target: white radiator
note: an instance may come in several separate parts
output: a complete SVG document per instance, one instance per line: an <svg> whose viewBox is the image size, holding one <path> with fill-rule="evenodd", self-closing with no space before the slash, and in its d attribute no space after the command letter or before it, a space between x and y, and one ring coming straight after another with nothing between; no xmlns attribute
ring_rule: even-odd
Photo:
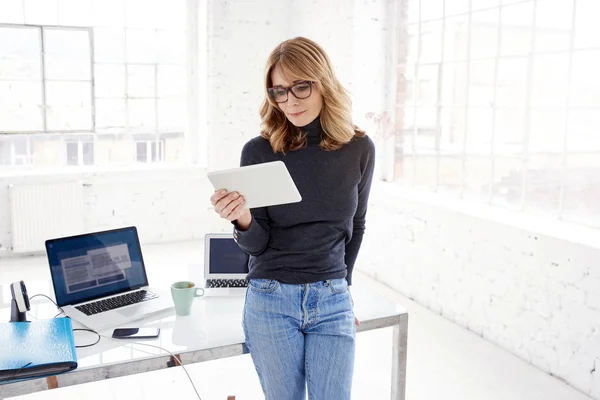
<svg viewBox="0 0 600 400"><path fill-rule="evenodd" d="M17 253L44 251L46 239L83 233L84 225L83 189L82 183L59 183L55 184L49 184L9 186L10 213L13 251Z"/></svg>

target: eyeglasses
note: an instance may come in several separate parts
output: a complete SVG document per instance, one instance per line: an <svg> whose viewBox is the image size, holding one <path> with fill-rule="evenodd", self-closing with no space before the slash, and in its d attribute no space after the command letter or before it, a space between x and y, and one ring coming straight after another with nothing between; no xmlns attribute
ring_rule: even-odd
<svg viewBox="0 0 600 400"><path fill-rule="evenodd" d="M288 92L290 92L298 99L305 99L311 96L312 92L312 85L315 83L311 81L303 81L299 82L288 88L280 86L269 88L267 90L271 99L278 103L283 103L287 102L288 98Z"/></svg>

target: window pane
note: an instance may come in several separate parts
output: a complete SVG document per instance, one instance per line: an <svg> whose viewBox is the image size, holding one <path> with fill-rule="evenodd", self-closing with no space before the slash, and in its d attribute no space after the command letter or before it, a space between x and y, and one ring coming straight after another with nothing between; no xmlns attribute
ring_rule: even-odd
<svg viewBox="0 0 600 400"><path fill-rule="evenodd" d="M159 16L156 21L156 28L171 28L180 29L186 25L186 19L187 11L186 0L168 0L170 1L160 0L156 6L157 8L157 15Z"/></svg>
<svg viewBox="0 0 600 400"><path fill-rule="evenodd" d="M93 10L94 26L99 27L125 27L125 2L122 0L93 0Z"/></svg>
<svg viewBox="0 0 600 400"><path fill-rule="evenodd" d="M184 67L167 65L158 65L158 97L173 97L171 96L184 97L186 94L186 72Z"/></svg>
<svg viewBox="0 0 600 400"><path fill-rule="evenodd" d="M157 2L168 2L165 0L126 0L125 3L126 26L130 28L156 28L157 22L161 17L158 15Z"/></svg>
<svg viewBox="0 0 600 400"><path fill-rule="evenodd" d="M442 107L440 126L441 131L440 136L440 148L443 153L452 154L461 154L463 151L466 124L465 107Z"/></svg>
<svg viewBox="0 0 600 400"><path fill-rule="evenodd" d="M501 0L471 0L471 6L472 10L476 10L489 8L498 6L501 4ZM453 1L451 0L452 1L447 1L447 3Z"/></svg>
<svg viewBox="0 0 600 400"><path fill-rule="evenodd" d="M494 164L494 185L492 199L493 204L513 209L519 208L521 203L523 171L523 163L521 159L517 158L496 157Z"/></svg>
<svg viewBox="0 0 600 400"><path fill-rule="evenodd" d="M157 33L157 59L159 63L166 64L174 64L185 65L186 43L187 39L184 31L164 30L159 30Z"/></svg>
<svg viewBox="0 0 600 400"><path fill-rule="evenodd" d="M156 84L155 67L147 65L127 65L128 87L127 94L129 98L151 97L156 97Z"/></svg>
<svg viewBox="0 0 600 400"><path fill-rule="evenodd" d="M562 173L562 154L530 155L528 162L528 167L526 189L525 207L527 211L538 214L548 214L553 217L557 215L559 205L561 177Z"/></svg>
<svg viewBox="0 0 600 400"><path fill-rule="evenodd" d="M462 160L462 155L448 155L446 156L440 156L439 165L439 187L440 191L458 193L461 191L463 171Z"/></svg>
<svg viewBox="0 0 600 400"><path fill-rule="evenodd" d="M129 99L128 103L129 125L130 131L152 132L156 132L156 117L155 100L153 99L148 100L144 99Z"/></svg>
<svg viewBox="0 0 600 400"><path fill-rule="evenodd" d="M31 136L33 157L35 157L35 162L36 167L43 167L48 166L53 167L65 165L65 144L63 141L63 136L60 134L35 134Z"/></svg>
<svg viewBox="0 0 600 400"><path fill-rule="evenodd" d="M125 65L115 64L96 64L94 73L95 75L95 94L97 98L125 98Z"/></svg>
<svg viewBox="0 0 600 400"><path fill-rule="evenodd" d="M575 48L584 48L596 46L600 46L600 25L597 17L600 13L600 3L596 0L577 0L577 5L575 27Z"/></svg>
<svg viewBox="0 0 600 400"><path fill-rule="evenodd" d="M588 151L591 149L600 149L600 108L590 108L586 109L573 110L569 113L568 126L568 141L567 143L569 151Z"/></svg>
<svg viewBox="0 0 600 400"><path fill-rule="evenodd" d="M471 58L475 59L482 58L495 57L497 53L499 16L499 9L497 8L491 10L472 13L471 30Z"/></svg>
<svg viewBox="0 0 600 400"><path fill-rule="evenodd" d="M125 33L124 29L112 29L94 28L94 52L95 62L118 63L125 63Z"/></svg>
<svg viewBox="0 0 600 400"><path fill-rule="evenodd" d="M471 62L471 74L469 100L470 105L491 107L494 103L494 90L495 68L495 60L491 59L489 60L475 60Z"/></svg>
<svg viewBox="0 0 600 400"><path fill-rule="evenodd" d="M67 149L67 165L78 165L79 163L79 155L78 146L79 146L78 142L68 142L66 143Z"/></svg>
<svg viewBox="0 0 600 400"><path fill-rule="evenodd" d="M160 161L157 158L157 142L151 142L151 158L152 162Z"/></svg>
<svg viewBox="0 0 600 400"><path fill-rule="evenodd" d="M537 56L534 59L533 69L532 102L534 106L558 106L563 107L566 105L568 88L568 77L569 57L568 53Z"/></svg>
<svg viewBox="0 0 600 400"><path fill-rule="evenodd" d="M571 103L578 105L591 105L596 106L600 105L600 76L598 73L600 66L600 50L594 50L590 51L581 51L573 54L572 77L572 94Z"/></svg>
<svg viewBox="0 0 600 400"><path fill-rule="evenodd" d="M523 148L525 116L525 109L497 109L496 112L494 141L496 154L507 155L517 155L522 154Z"/></svg>
<svg viewBox="0 0 600 400"><path fill-rule="evenodd" d="M533 1L515 5L502 8L501 55L518 55L527 54L531 51L533 14Z"/></svg>
<svg viewBox="0 0 600 400"><path fill-rule="evenodd" d="M470 108L467 117L467 128L468 126L466 150L470 154L490 154L493 123L493 110L491 107L481 108Z"/></svg>
<svg viewBox="0 0 600 400"><path fill-rule="evenodd" d="M137 162L147 162L147 142L137 142L136 145L136 156Z"/></svg>
<svg viewBox="0 0 600 400"><path fill-rule="evenodd" d="M535 48L537 52L550 51L566 50L570 47L570 42L573 7L573 0L563 0L559 1L538 1L536 11L536 39Z"/></svg>
<svg viewBox="0 0 600 400"><path fill-rule="evenodd" d="M3 0L0 4L0 23L22 24L24 23L23 6L22 4L23 0Z"/></svg>
<svg viewBox="0 0 600 400"><path fill-rule="evenodd" d="M58 25L58 0L23 0L24 2L25 23L33 25Z"/></svg>
<svg viewBox="0 0 600 400"><path fill-rule="evenodd" d="M126 120L127 116L126 109L126 100L122 99L96 99L96 126L98 131L115 132L122 132L126 127Z"/></svg>
<svg viewBox="0 0 600 400"><path fill-rule="evenodd" d="M186 125L186 103L184 99L178 98L169 98L165 99L159 99L158 103L159 131L162 132L183 132Z"/></svg>
<svg viewBox="0 0 600 400"><path fill-rule="evenodd" d="M409 0L407 5L407 10L408 22L411 23L416 23L419 21L420 13L419 6L420 8L420 0Z"/></svg>
<svg viewBox="0 0 600 400"><path fill-rule="evenodd" d="M467 59L468 51L468 18L465 16L456 16L458 17L446 18L445 31L443 36L444 44L444 57L445 61L462 61Z"/></svg>
<svg viewBox="0 0 600 400"><path fill-rule="evenodd" d="M569 154L567 160L567 170L565 176L565 190L564 213L563 215L566 220L591 226L600 227L600 182L600 152L588 152Z"/></svg>
<svg viewBox="0 0 600 400"><path fill-rule="evenodd" d="M436 21L422 24L421 29L420 42L421 40L421 48L420 63L431 63L441 61L442 55L442 23Z"/></svg>
<svg viewBox="0 0 600 400"><path fill-rule="evenodd" d="M444 105L453 106L462 106L466 104L467 73L467 64L463 62L457 63L445 63L443 66L443 72L441 100Z"/></svg>
<svg viewBox="0 0 600 400"><path fill-rule="evenodd" d="M418 41L419 37L418 32L418 26L412 26L408 28L407 35L407 51L406 60L407 64L413 64L417 62L418 52Z"/></svg>
<svg viewBox="0 0 600 400"><path fill-rule="evenodd" d="M467 156L465 163L465 186L464 193L466 197L478 200L481 202L487 202L489 197L489 192L492 179L491 163L492 161L491 157L487 156Z"/></svg>
<svg viewBox="0 0 600 400"><path fill-rule="evenodd" d="M47 128L52 131L63 130L79 130L88 131L92 129L91 94L91 87L90 83L73 82L47 82L46 86L47 112Z"/></svg>
<svg viewBox="0 0 600 400"><path fill-rule="evenodd" d="M59 25L85 27L92 25L92 0L59 0L58 17Z"/></svg>
<svg viewBox="0 0 600 400"><path fill-rule="evenodd" d="M531 111L530 122L529 145L531 151L555 152L562 153L564 146L564 140L566 117L566 112L563 110L544 110L534 109Z"/></svg>
<svg viewBox="0 0 600 400"><path fill-rule="evenodd" d="M415 161L414 168L415 168L414 172L415 174L413 183L414 185L425 189L432 190L436 188L437 174L437 161L435 156L433 155L428 156L424 155L419 155L413 160Z"/></svg>
<svg viewBox="0 0 600 400"><path fill-rule="evenodd" d="M454 15L469 12L469 0L454 0L450 1L446 1L445 6L445 12L447 16ZM476 3L476 0L472 2L472 3Z"/></svg>
<svg viewBox="0 0 600 400"><path fill-rule="evenodd" d="M510 58L508 59L500 59L498 65L498 72L497 99L498 106L509 106L511 107L524 106L526 101L527 87L527 70L528 58Z"/></svg>
<svg viewBox="0 0 600 400"><path fill-rule="evenodd" d="M421 0L421 21L425 21L435 19L440 19L443 15L444 0Z"/></svg>
<svg viewBox="0 0 600 400"><path fill-rule="evenodd" d="M88 31L49 29L47 27L44 31L44 44L46 73L46 79L51 80L91 80L90 38Z"/></svg>
<svg viewBox="0 0 600 400"><path fill-rule="evenodd" d="M84 142L83 144L82 142L83 160L83 164L86 165L93 165L94 163L94 144L91 142Z"/></svg>
<svg viewBox="0 0 600 400"><path fill-rule="evenodd" d="M2 101L0 104L0 131L43 131L42 105L42 89L41 82L20 82L0 81L0 98Z"/></svg>
<svg viewBox="0 0 600 400"><path fill-rule="evenodd" d="M38 28L14 28L0 27L0 79L12 79L41 80L41 53L40 32Z"/></svg>
<svg viewBox="0 0 600 400"><path fill-rule="evenodd" d="M156 32L155 30L141 29L126 29L126 41L127 63L156 63L157 57L157 43Z"/></svg>
<svg viewBox="0 0 600 400"><path fill-rule="evenodd" d="M426 65L422 66L419 66L419 74L416 86L417 96L417 103L421 105L434 105L438 103L438 97L439 69L438 65Z"/></svg>

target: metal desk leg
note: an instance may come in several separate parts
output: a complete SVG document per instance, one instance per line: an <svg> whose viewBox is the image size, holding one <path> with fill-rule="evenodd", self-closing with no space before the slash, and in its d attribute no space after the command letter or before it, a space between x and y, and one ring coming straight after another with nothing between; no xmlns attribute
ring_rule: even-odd
<svg viewBox="0 0 600 400"><path fill-rule="evenodd" d="M406 314L401 316L401 322L393 327L393 344L392 377L391 400L405 400L406 382L407 350L407 348L408 314Z"/></svg>

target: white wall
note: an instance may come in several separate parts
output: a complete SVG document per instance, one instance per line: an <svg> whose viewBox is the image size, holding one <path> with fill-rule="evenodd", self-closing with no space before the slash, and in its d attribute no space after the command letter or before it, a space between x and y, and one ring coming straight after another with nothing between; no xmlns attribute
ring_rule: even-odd
<svg viewBox="0 0 600 400"><path fill-rule="evenodd" d="M485 208L480 209L440 197L421 196L386 185L382 185L374 190L367 220L367 229L357 268L420 303L506 349L543 370L567 381L573 386L596 399L600 398L600 231L551 222L546 225L541 221Z"/></svg>

